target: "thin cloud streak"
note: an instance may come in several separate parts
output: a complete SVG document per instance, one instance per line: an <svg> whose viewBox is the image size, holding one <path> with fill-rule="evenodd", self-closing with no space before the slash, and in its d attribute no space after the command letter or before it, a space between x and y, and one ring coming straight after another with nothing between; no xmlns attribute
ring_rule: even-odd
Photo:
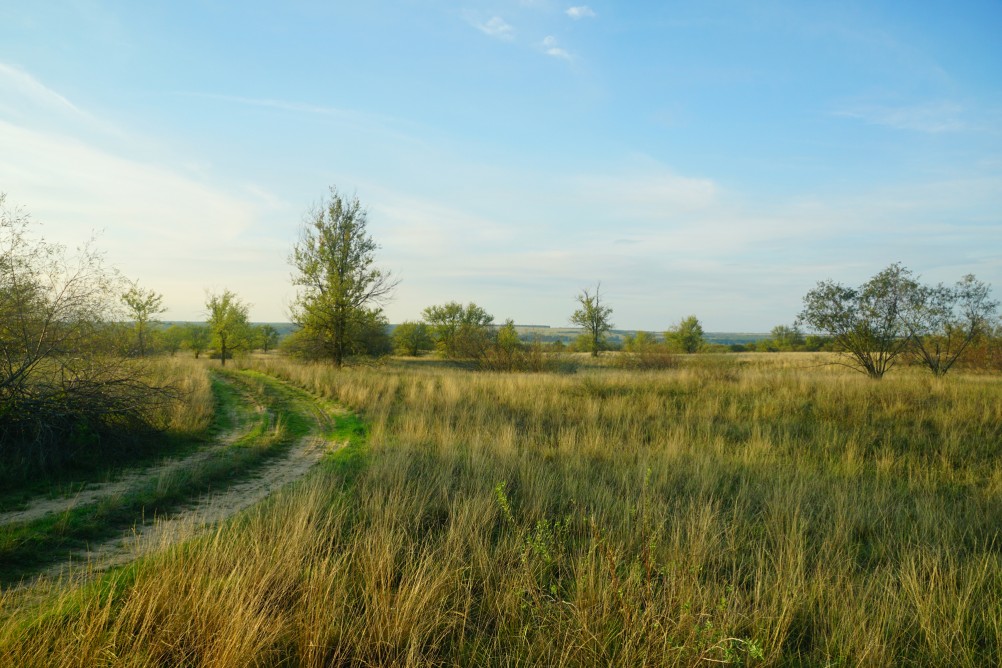
<svg viewBox="0 0 1002 668"><path fill-rule="evenodd" d="M933 134L963 131L968 127L962 118L964 109L961 105L948 101L940 101L908 106L890 106L868 105L853 107L836 111L833 115L860 120L870 124L884 126L899 130L907 130Z"/></svg>

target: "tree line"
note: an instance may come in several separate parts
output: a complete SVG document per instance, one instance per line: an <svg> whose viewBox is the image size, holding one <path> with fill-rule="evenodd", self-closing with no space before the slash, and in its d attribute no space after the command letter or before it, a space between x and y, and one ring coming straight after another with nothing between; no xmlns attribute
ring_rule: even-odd
<svg viewBox="0 0 1002 668"><path fill-rule="evenodd" d="M278 345L279 333L272 325L251 326L248 305L232 290L206 295L206 322L164 326L158 319L165 311L163 295L126 279L106 264L91 242L74 254L32 235L29 215L8 207L0 194L0 443L99 438L110 430L148 428L154 408L172 400L172 389L146 380L135 365L152 352L212 354L223 364L235 354L259 348L268 350ZM289 314L298 329L281 343L289 354L342 366L355 355L418 354L430 351L486 369L508 370L553 368L554 358L545 354L562 347L521 340L511 319L496 325L493 315L474 303L449 302L424 308L421 319L400 324L391 335L382 309L399 280L375 264L377 245L368 232L368 213L355 196L345 197L333 186L325 199L308 211L288 259L297 292ZM879 379L902 360L923 364L941 376L998 332L998 302L990 298L990 287L969 274L953 285L925 285L907 268L894 263L857 288L823 280L804 297L804 307L794 324L778 326L757 348L783 350L824 349L839 353L839 362ZM622 342L627 362L640 366L667 366L674 363L672 355L708 349L702 325L693 314L660 335L640 332ZM598 286L580 291L568 320L583 331L571 348L596 356L609 347L613 310Z"/></svg>

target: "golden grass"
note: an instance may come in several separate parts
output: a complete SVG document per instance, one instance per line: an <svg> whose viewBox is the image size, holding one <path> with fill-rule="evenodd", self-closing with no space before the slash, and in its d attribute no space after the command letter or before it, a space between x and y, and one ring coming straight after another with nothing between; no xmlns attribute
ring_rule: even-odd
<svg viewBox="0 0 1002 668"><path fill-rule="evenodd" d="M0 651L18 665L692 665L721 662L761 665L996 665L1002 662L1002 560L998 549L1002 522L1002 386L997 378L960 376L934 379L904 370L877 382L844 370L816 366L801 355L685 359L674 371L633 372L596 367L574 375L501 375L454 370L432 363L339 370L272 359L249 362L363 413L371 425L368 465L350 485L335 466L209 536L179 545L91 588L63 587L43 606L21 609L0 626ZM9 594L0 603L9 610L22 600Z"/></svg>

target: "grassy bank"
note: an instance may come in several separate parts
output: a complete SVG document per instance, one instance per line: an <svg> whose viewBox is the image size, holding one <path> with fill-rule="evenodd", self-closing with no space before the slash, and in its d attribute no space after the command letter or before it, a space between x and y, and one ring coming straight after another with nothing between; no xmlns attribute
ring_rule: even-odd
<svg viewBox="0 0 1002 668"><path fill-rule="evenodd" d="M903 371L878 383L837 368L814 366L795 356L771 356L751 365L718 360L688 361L675 370L652 373L588 367L573 375L506 375L477 373L420 363L338 371L275 360L255 362L259 368L362 412L370 425L365 466L328 465L308 481L212 535L145 561L123 576L108 576L102 592L61 589L47 616L36 611L15 616L0 632L0 649L27 666L43 657L73 657L87 663L231 665L690 665L711 662L757 665L995 665L1002 661L1002 461L1002 386L997 378L957 376L939 380Z"/></svg>

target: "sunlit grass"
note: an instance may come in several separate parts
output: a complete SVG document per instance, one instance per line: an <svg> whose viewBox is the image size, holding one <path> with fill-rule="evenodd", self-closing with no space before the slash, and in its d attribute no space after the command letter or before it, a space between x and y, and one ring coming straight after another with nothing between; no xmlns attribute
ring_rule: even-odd
<svg viewBox="0 0 1002 668"><path fill-rule="evenodd" d="M364 467L329 464L304 484L219 531L144 561L106 596L70 588L57 596L75 601L69 614L44 616L45 606L16 615L0 631L0 649L22 665L48 665L53 657L85 657L88 664L195 665L692 665L709 662L773 665L997 665L1002 659L1002 560L999 549L1002 520L1002 386L996 377L957 375L938 380L903 369L877 383L808 355L685 357L674 370L637 372L586 364L575 374L487 374L454 369L434 362L339 370L272 359L248 362L364 414L370 434Z"/></svg>

